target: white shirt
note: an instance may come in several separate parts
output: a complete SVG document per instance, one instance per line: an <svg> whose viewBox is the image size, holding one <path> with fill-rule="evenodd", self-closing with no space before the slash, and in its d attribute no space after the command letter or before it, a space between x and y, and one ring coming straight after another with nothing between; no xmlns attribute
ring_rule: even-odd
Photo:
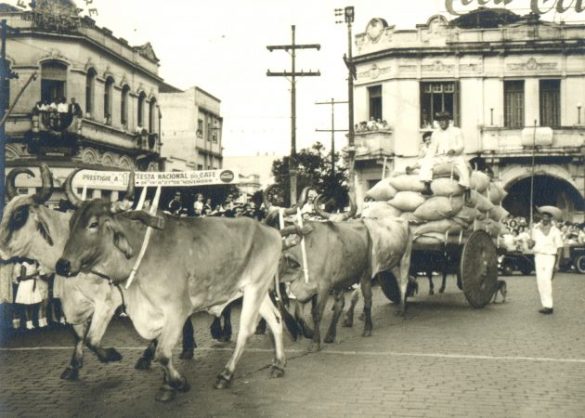
<svg viewBox="0 0 585 418"><path fill-rule="evenodd" d="M462 131L458 127L449 126L446 130L440 129L433 132L430 146L426 156L430 157L438 155L446 155L450 150L454 150L455 155L461 155L464 149L464 143Z"/></svg>
<svg viewBox="0 0 585 418"><path fill-rule="evenodd" d="M563 247L563 243L562 236L560 230L552 224L548 235L543 234L542 226L539 222L533 229L532 239L535 241L535 245L533 249L535 254L556 255L559 248Z"/></svg>

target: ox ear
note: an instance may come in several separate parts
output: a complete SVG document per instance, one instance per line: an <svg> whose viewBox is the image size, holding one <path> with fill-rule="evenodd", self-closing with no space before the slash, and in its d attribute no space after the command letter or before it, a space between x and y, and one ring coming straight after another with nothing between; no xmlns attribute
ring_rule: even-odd
<svg viewBox="0 0 585 418"><path fill-rule="evenodd" d="M134 252L133 248L129 243L124 234L120 231L114 231L114 245L124 254L127 259L129 259L133 256Z"/></svg>
<svg viewBox="0 0 585 418"><path fill-rule="evenodd" d="M52 238L47 224L43 219L39 217L37 221L37 229L41 235L50 246L54 246L54 242Z"/></svg>
<svg viewBox="0 0 585 418"><path fill-rule="evenodd" d="M129 259L134 255L134 251L122 230L116 225L110 222L109 221L108 226L113 230L113 235L114 245L124 254L127 259Z"/></svg>

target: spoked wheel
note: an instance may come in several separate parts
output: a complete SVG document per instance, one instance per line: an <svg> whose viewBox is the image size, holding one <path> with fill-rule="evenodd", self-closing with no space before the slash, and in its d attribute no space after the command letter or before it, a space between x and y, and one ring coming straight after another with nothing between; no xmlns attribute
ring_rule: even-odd
<svg viewBox="0 0 585 418"><path fill-rule="evenodd" d="M496 289L496 284L498 275L497 266L497 257L496 248L491 237L485 231L479 230L472 233L469 237L463 248L460 264L460 272L463 290L466 298L472 307L477 308L482 308L490 301Z"/></svg>
<svg viewBox="0 0 585 418"><path fill-rule="evenodd" d="M384 294L388 299L394 303L400 303L401 299L400 289L396 278L393 273L387 271L378 273L377 277L381 287Z"/></svg>
<svg viewBox="0 0 585 418"><path fill-rule="evenodd" d="M580 255L582 256L577 257L574 263L575 267L579 273L584 274L585 274L585 255Z"/></svg>

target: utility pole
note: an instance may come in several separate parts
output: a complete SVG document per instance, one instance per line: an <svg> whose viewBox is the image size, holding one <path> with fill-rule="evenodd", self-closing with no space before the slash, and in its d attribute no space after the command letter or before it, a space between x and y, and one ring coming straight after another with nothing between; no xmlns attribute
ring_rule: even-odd
<svg viewBox="0 0 585 418"><path fill-rule="evenodd" d="M292 65L291 71L274 72L267 70L267 76L272 77L276 76L287 77L291 77L291 149L289 163L290 189L290 198L291 206L297 203L297 188L296 165L294 160L296 155L296 77L303 76L320 76L320 71L296 71L296 49L315 49L320 50L320 44L296 44L295 39L295 25L291 25L292 37L292 43L287 45L268 45L267 48L270 52L281 49L291 53Z"/></svg>
<svg viewBox="0 0 585 418"><path fill-rule="evenodd" d="M357 77L352 55L352 26L355 16L354 6L349 6L342 9L335 9L335 16L338 17L344 16L344 20L335 21L338 23L346 23L348 31L348 54L343 57L345 63L348 69L348 142L349 174L350 193L354 191L354 167L355 148L354 139L355 135L354 126L354 113L353 82Z"/></svg>
<svg viewBox="0 0 585 418"><path fill-rule="evenodd" d="M345 129L340 130L336 130L335 128L334 109L334 105L339 104L345 104L349 101L336 101L331 97L330 101L324 102L317 102L314 104L321 105L331 105L331 129L325 130L316 129L317 132L331 132L331 155L332 173L332 177L336 176L335 175L335 132L345 132L349 131Z"/></svg>
<svg viewBox="0 0 585 418"><path fill-rule="evenodd" d="M8 32L17 33L18 31L11 28L7 25L7 22L4 18L0 23L1 38L0 61L0 120L4 120L9 104L9 100L8 95L9 91L8 86L9 80L18 78L17 74L11 71L9 64L6 59L6 43ZM0 218L2 217L5 204L5 149L7 141L6 138L5 123L0 124Z"/></svg>

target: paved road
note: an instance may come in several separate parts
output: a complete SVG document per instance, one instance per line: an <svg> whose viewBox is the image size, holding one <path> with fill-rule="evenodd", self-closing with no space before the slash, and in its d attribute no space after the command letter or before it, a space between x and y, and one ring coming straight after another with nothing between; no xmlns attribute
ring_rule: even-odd
<svg viewBox="0 0 585 418"><path fill-rule="evenodd" d="M207 330L210 320L205 314L193 318L200 346L193 361L176 360L192 386L190 393L179 394L173 404L161 405L153 400L163 373L156 365L150 371L137 371L133 367L145 343L137 336L128 320L117 319L106 333L105 346L117 346L125 357L121 363L102 365L88 352L79 382L60 381L59 376L69 359L72 339L64 330L39 331L10 338L0 349L0 416L248 416L310 416L477 417L584 417L585 411L585 275L561 274L555 281L555 315L540 316L534 277L508 277L508 301L478 310L471 309L452 280L445 294L428 296L425 279L420 279L420 294L413 300L406 320L394 315L394 308L376 287L374 301L374 335L370 338L360 337L362 323L357 320L354 329L340 329L337 342L317 353L307 354L308 341L286 341L288 360L286 376L282 379L269 379L271 348L268 336L254 336L242 359L231 387L221 392L212 388L215 377L227 360L233 346L210 341Z"/></svg>

